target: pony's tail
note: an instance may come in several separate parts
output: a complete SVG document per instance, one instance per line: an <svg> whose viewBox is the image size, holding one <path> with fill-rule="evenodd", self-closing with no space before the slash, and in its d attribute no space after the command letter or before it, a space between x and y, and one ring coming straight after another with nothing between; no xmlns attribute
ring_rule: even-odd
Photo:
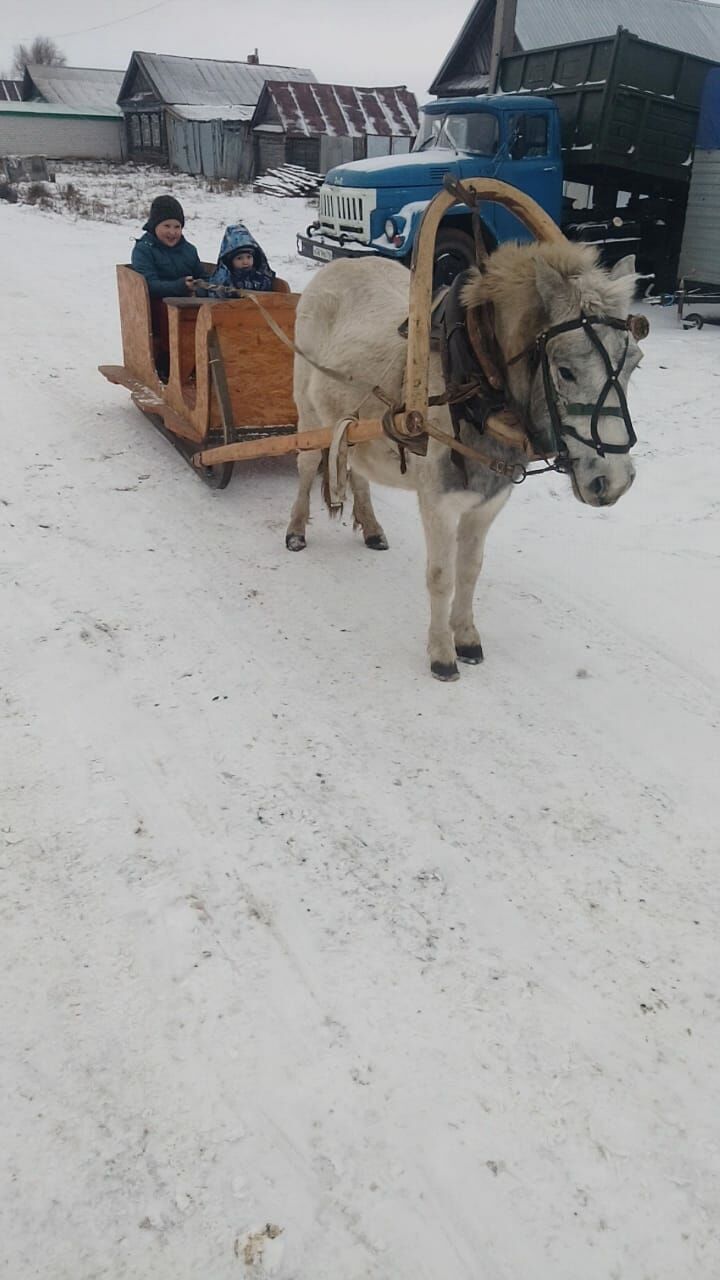
<svg viewBox="0 0 720 1280"><path fill-rule="evenodd" d="M343 504L333 503L331 490L330 479L329 459L330 449L323 449L320 466L322 485L322 497L329 514L332 519L341 517L343 513Z"/></svg>

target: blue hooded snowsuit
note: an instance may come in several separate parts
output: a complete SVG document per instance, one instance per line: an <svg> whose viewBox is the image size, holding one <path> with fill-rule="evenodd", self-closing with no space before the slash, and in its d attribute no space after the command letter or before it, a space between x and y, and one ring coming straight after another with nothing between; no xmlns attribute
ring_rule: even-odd
<svg viewBox="0 0 720 1280"><path fill-rule="evenodd" d="M227 227L222 240L217 267L210 280L211 284L240 289L256 291L271 291L275 274L270 267L265 254L261 247L244 224L239 223ZM254 260L253 267L245 270L236 271L231 267L232 258L244 250L252 252Z"/></svg>

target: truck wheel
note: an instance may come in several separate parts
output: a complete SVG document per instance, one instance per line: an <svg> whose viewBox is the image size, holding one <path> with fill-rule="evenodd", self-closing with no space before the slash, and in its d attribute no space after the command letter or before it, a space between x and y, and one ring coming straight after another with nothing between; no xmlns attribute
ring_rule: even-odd
<svg viewBox="0 0 720 1280"><path fill-rule="evenodd" d="M458 274L475 264L475 250L473 238L465 232L457 229L445 229L441 228L436 236L433 279L433 290L450 285Z"/></svg>

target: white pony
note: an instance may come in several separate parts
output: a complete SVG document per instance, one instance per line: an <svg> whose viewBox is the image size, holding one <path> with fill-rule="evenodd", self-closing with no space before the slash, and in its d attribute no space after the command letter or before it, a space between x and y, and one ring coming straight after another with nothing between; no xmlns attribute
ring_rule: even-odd
<svg viewBox="0 0 720 1280"><path fill-rule="evenodd" d="M502 246L489 258L485 272L466 272L460 299L467 310L493 303L495 332L505 370L507 394L540 440L554 439L561 449L577 499L592 506L609 506L628 490L635 476L628 450L635 439L624 399L628 380L642 355L627 322L635 282L634 259L626 258L609 272L601 268L591 246L561 242ZM488 528L511 494L512 482L473 459L460 468L448 448L431 439L426 458L408 453L406 472L401 471L399 448L384 438L352 447L350 482L354 498L353 517L370 549L387 549L388 543L372 508L369 481L416 490L427 543L427 580L431 609L428 647L432 674L445 681L458 678L457 660L478 664L484 655L473 617L473 598ZM296 354L294 384L300 431L338 421L362 408L362 418L382 417L387 407L365 389L378 383L400 404L408 345L398 331L408 314L409 274L402 266L376 258L338 261L322 269L303 293L296 316L297 348L350 381L333 379ZM293 552L305 548L310 490L323 456L317 450L298 455L299 491L291 516L285 543ZM459 422L459 439L502 461L522 463L524 455L479 433L472 421ZM430 352L429 395L446 390L439 354ZM450 436L454 431L446 405L431 410L432 419Z"/></svg>

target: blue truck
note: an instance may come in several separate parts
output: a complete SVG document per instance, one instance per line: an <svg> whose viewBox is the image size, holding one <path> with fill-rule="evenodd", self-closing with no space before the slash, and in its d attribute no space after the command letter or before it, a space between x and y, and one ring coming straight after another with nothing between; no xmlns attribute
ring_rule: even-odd
<svg viewBox="0 0 720 1280"><path fill-rule="evenodd" d="M439 99L423 106L421 128L411 153L348 163L330 170L320 191L317 217L297 239L298 253L319 262L372 253L408 264L424 207L443 187L444 176L500 178L532 196L571 238L598 244L606 264L634 251L641 270L653 278L658 289L674 289L702 90L711 62L644 41L620 27L614 36L510 55L502 60L498 95ZM435 284L448 283L475 259L471 214L465 206L455 205L441 224L436 243ZM528 234L510 212L493 205L482 206L482 234L489 250L506 239L528 239Z"/></svg>

